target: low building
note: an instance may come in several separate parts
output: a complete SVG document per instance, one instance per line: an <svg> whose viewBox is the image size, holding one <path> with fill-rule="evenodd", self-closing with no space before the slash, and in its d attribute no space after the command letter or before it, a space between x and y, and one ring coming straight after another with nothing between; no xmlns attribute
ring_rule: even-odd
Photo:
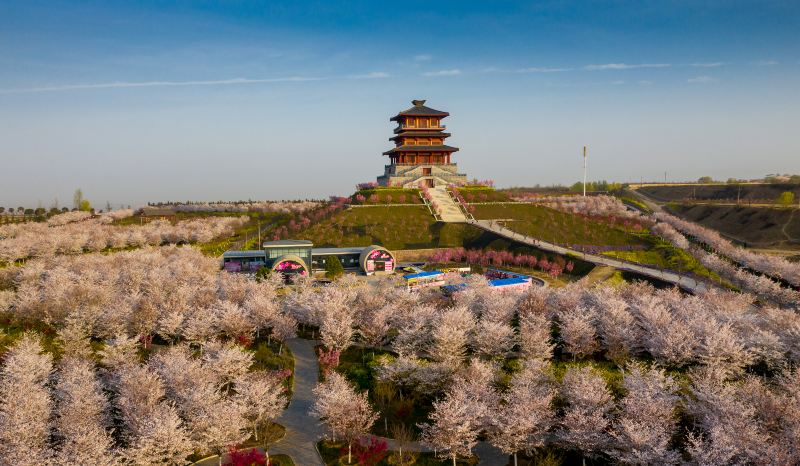
<svg viewBox="0 0 800 466"><path fill-rule="evenodd" d="M531 287L533 281L532 277L514 272L495 269L488 269L484 275L488 279L489 290L494 291L498 291L517 290L524 291ZM444 292L448 294L453 294L466 289L468 285L465 283L458 283L460 284L446 285L441 287Z"/></svg>
<svg viewBox="0 0 800 466"><path fill-rule="evenodd" d="M443 286L445 283L445 273L437 270L433 271L425 271L416 273L408 274L403 277L406 281L406 285L409 290L438 286Z"/></svg>
<svg viewBox="0 0 800 466"><path fill-rule="evenodd" d="M323 248L314 248L312 241L300 240L279 240L263 242L263 249L258 251L226 251L223 255L223 269L233 272L255 272L260 267L267 267L275 271L279 271L285 274L299 274L303 275L325 270L326 261L333 257L337 257L346 271L370 275L374 274L393 273L395 266L395 259L393 254L382 246L373 245L365 247Z"/></svg>

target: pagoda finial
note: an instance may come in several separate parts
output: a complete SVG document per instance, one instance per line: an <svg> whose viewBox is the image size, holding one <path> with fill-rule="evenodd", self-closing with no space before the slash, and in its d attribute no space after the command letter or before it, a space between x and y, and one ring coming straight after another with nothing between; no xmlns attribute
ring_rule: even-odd
<svg viewBox="0 0 800 466"><path fill-rule="evenodd" d="M412 100L412 104L416 107L420 107L424 105L426 101L427 100L423 100L417 99L416 100Z"/></svg>

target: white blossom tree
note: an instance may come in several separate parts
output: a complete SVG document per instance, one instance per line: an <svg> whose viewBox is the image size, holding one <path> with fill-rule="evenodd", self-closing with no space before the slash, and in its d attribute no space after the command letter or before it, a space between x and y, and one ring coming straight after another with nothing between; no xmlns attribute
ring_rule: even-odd
<svg viewBox="0 0 800 466"><path fill-rule="evenodd" d="M116 463L115 453L112 448L113 441L109 432L109 403L96 376L93 364L87 360L72 356L62 360L59 368L58 382L55 389L56 409L56 419L55 424L59 446L57 457L57 463L67 465L82 464L111 465Z"/></svg>
<svg viewBox="0 0 800 466"><path fill-rule="evenodd" d="M0 373L0 457L5 464L22 465L37 465L46 464L52 456L49 439L52 402L47 383L53 369L51 354L44 353L37 337L32 334L26 334L10 348L4 359L4 364Z"/></svg>
<svg viewBox="0 0 800 466"><path fill-rule="evenodd" d="M477 438L482 428L481 422L488 408L464 390L454 389L446 392L444 397L433 402L433 410L430 415L430 423L421 424L417 426L422 430L421 439L423 443L436 450L439 456L443 458L449 458L454 466L458 457L469 457L472 453L472 449L477 443Z"/></svg>
<svg viewBox="0 0 800 466"><path fill-rule="evenodd" d="M676 429L675 407L678 398L675 393L678 388L677 383L661 369L653 368L648 369L640 364L633 363L628 365L624 373L623 386L627 393L620 403L619 415L614 419L612 431L613 443L610 455L624 464L676 464L680 462L680 454L674 450L670 449L669 444Z"/></svg>
<svg viewBox="0 0 800 466"><path fill-rule="evenodd" d="M603 378L599 375L589 366L573 367L567 370L561 383L561 394L568 404L560 423L561 429L558 436L565 444L580 450L585 458L593 455L607 448L610 443L609 429L610 425L610 413L614 406L611 395Z"/></svg>
<svg viewBox="0 0 800 466"><path fill-rule="evenodd" d="M263 372L250 372L235 380L236 393L235 398L244 409L245 417L251 423L255 440L259 442L258 429L259 425L268 425L281 414L287 402L285 391L281 379Z"/></svg>
<svg viewBox="0 0 800 466"><path fill-rule="evenodd" d="M352 442L369 430L379 416L371 407L366 393L357 393L342 375L332 371L324 381L315 387L314 392L316 398L310 414L320 420L327 427L327 434L335 441L338 435L348 443L348 464L351 463Z"/></svg>
<svg viewBox="0 0 800 466"><path fill-rule="evenodd" d="M559 313L559 321L560 337L564 343L566 351L576 357L581 358L592 354L599 349L596 330L594 325L595 315L593 311L585 307L579 307Z"/></svg>
<svg viewBox="0 0 800 466"><path fill-rule="evenodd" d="M502 395L499 403L491 408L491 422L489 428L489 441L505 453L514 456L514 466L517 466L517 455L520 450L530 454L534 448L546 445L548 433L555 421L555 413L551 405L555 397L556 391L545 373L545 363L541 360L530 360L522 371L513 377L508 391Z"/></svg>

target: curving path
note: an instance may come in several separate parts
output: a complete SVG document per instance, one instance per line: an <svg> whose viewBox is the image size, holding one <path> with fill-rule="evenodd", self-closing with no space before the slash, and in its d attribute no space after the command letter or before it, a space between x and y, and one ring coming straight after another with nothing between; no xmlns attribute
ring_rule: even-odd
<svg viewBox="0 0 800 466"><path fill-rule="evenodd" d="M314 349L318 341L295 338L286 341L295 358L294 392L289 405L277 422L286 428L286 436L270 448L270 454L285 454L291 457L297 466L324 466L315 445L323 436L323 431L317 420L308 414L314 402L313 390L318 380L318 363ZM504 466L508 464L508 457L486 442L479 442L474 451L479 458L479 466ZM427 452L432 450L418 442L412 442L404 448L409 451ZM384 438L390 449L397 449L393 439Z"/></svg>
<svg viewBox="0 0 800 466"><path fill-rule="evenodd" d="M637 273L643 275L674 284L692 293L702 292L708 290L708 285L693 278L669 271L618 260L610 257L585 253L534 238L515 232L492 220L476 220L468 219L467 223L511 240L525 244L543 250L567 256L572 256L596 264L614 267L620 270Z"/></svg>
<svg viewBox="0 0 800 466"><path fill-rule="evenodd" d="M294 387L291 402L277 422L286 428L286 436L270 449L270 454L287 454L292 458L297 466L324 466L314 444L322 438L323 431L317 420L308 414L314 402L313 389L317 383L319 368L314 348L317 341L295 338L286 341L295 358Z"/></svg>

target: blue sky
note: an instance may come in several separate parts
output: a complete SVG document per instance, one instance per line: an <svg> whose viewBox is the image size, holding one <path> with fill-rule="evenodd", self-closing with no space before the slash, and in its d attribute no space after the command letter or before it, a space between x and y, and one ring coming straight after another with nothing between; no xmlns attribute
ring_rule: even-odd
<svg viewBox="0 0 800 466"><path fill-rule="evenodd" d="M683 1L589 2L428 1L380 2L38 1L0 1L0 165L5 176L0 184L0 205L67 202L78 186L97 204L135 204L156 200L274 199L348 194L357 182L372 180L382 172L393 126L387 119L416 98L425 98L432 107L449 111L450 143L462 149L454 157L470 177L494 179L500 186L571 183L581 178L580 147L590 145L590 178L615 180L676 179L755 177L774 172L800 172L800 85L800 5L796 2Z"/></svg>

